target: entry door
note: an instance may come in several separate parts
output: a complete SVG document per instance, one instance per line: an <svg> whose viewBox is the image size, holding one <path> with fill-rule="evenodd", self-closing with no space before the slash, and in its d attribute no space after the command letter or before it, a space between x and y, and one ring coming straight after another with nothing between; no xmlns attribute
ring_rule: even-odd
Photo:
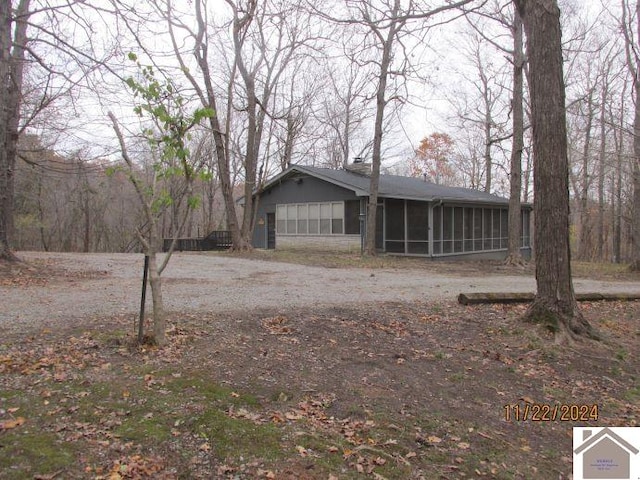
<svg viewBox="0 0 640 480"><path fill-rule="evenodd" d="M275 249L276 245L276 231L275 233L276 225L276 218L275 213L267 213L267 249Z"/></svg>

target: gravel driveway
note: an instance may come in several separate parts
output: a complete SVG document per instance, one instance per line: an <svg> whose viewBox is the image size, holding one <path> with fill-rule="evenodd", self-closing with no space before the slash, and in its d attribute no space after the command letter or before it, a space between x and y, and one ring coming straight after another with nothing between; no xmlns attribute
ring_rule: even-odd
<svg viewBox="0 0 640 480"><path fill-rule="evenodd" d="M422 270L396 269L323 268L236 258L220 255L175 253L163 276L163 292L167 310L198 312L247 310L261 308L280 308L344 304L365 302L455 299L459 292L527 292L536 290L533 277L497 275L450 276ZM7 329L52 324L56 321L71 318L94 318L106 315L138 312L139 305L143 260L142 254L80 254L28 252L20 255L26 260L48 260L71 272L107 272L84 279L73 276L41 286L0 287L0 327ZM577 279L574 283L577 292L640 292L640 282L614 282Z"/></svg>

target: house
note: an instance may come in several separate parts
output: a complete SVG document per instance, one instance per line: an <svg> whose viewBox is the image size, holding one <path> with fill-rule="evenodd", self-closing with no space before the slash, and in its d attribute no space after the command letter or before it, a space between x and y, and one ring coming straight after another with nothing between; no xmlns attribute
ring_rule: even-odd
<svg viewBox="0 0 640 480"><path fill-rule="evenodd" d="M581 478L588 479L631 479L631 455L639 454L639 450L607 426L594 435L591 429L578 427L583 435L583 443L573 450L576 456L582 455L582 473Z"/></svg>
<svg viewBox="0 0 640 480"><path fill-rule="evenodd" d="M416 178L391 175L380 175L376 229L376 246L380 251L392 254L483 259L501 259L507 254L508 199L472 189L443 186ZM258 202L253 240L253 246L257 248L293 248L360 251L365 235L366 207L369 195L370 181L367 164L355 163L345 169L339 170L299 165L294 165L266 182L257 194ZM530 256L530 205L524 205L522 211L521 245L524 256Z"/></svg>

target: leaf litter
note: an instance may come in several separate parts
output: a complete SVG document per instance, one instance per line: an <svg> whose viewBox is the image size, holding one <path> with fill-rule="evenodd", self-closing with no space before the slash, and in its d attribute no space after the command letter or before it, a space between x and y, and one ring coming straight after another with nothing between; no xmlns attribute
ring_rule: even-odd
<svg viewBox="0 0 640 480"><path fill-rule="evenodd" d="M134 347L131 340L129 316L89 319L81 332L76 325L51 331L32 331L3 340L0 346L0 450L13 453L12 464L2 464L0 478L88 478L113 480L155 478L417 478L568 478L571 471L571 427L585 422L541 422L505 420L505 407L528 404L598 404L600 417L592 425L634 426L640 417L640 363L634 354L640 345L640 303L582 303L584 314L604 332L607 341L597 343L586 341L564 348L556 347L544 331L517 321L525 307L491 305L466 308L452 303L391 303L343 307L203 315L186 312L171 313L170 343L164 349ZM38 456L38 464L14 445L28 444L39 430L52 436L61 450L65 442L76 446L63 468ZM265 447L251 432L276 433L277 447ZM223 455L223 442L232 442L245 453ZM92 325L109 325L109 331L90 329Z"/></svg>

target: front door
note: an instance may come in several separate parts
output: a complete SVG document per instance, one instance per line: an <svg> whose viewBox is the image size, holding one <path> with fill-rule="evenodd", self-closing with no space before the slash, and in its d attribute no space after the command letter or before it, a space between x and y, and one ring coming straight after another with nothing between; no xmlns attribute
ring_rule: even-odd
<svg viewBox="0 0 640 480"><path fill-rule="evenodd" d="M275 249L276 245L276 231L275 233L276 226L276 222L275 213L267 213L267 249Z"/></svg>

